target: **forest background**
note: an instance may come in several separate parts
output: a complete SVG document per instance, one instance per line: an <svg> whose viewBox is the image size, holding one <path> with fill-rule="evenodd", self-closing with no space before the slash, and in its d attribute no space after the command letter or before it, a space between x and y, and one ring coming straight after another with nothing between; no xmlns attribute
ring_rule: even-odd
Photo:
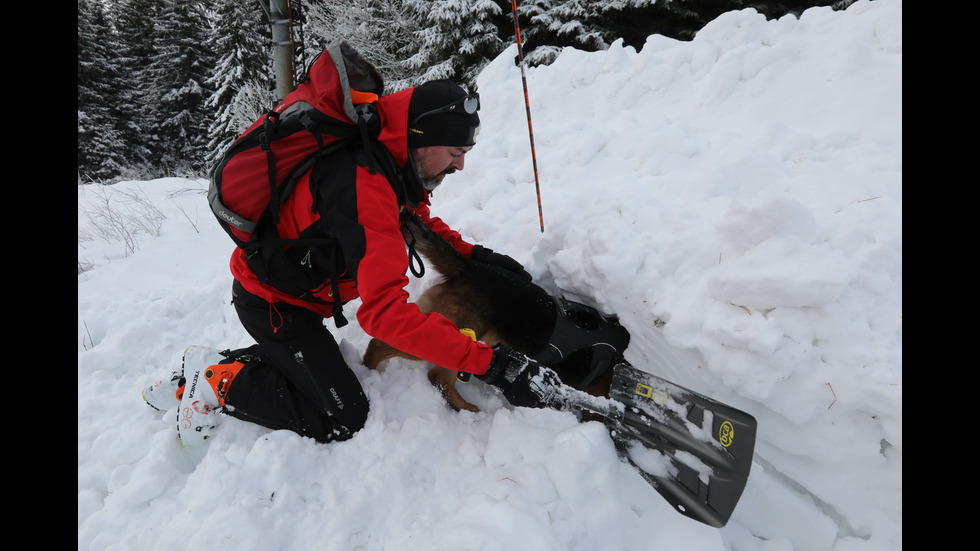
<svg viewBox="0 0 980 551"><path fill-rule="evenodd" d="M146 180L168 176L203 177L218 155L253 121L277 103L271 28L267 0L78 0L78 183L112 183L122 180ZM293 42L296 66L304 68L325 45L343 39L355 47L384 76L387 94L438 78L449 78L475 92L478 73L516 39L512 0L289 0L293 26L302 30L301 40ZM752 8L770 19L799 14L811 6L830 6L836 10L844 9L856 0L526 0L516 2L525 65L550 64L566 46L586 51L605 50L618 39L640 51L649 35L658 34L680 40L691 40L702 27L724 12Z"/></svg>

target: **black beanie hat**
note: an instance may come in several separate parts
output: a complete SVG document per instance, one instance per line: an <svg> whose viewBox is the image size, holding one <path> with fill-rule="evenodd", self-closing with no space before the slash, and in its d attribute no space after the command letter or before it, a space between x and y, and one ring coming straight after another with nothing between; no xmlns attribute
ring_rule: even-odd
<svg viewBox="0 0 980 551"><path fill-rule="evenodd" d="M480 122L478 114L478 98L476 94L470 95L460 86L449 80L433 80L418 86L413 91L409 107L408 146L414 147L437 146L435 145L462 147L474 145ZM476 106L470 114L465 107L472 105L471 101L463 103L464 98L471 98L476 101Z"/></svg>

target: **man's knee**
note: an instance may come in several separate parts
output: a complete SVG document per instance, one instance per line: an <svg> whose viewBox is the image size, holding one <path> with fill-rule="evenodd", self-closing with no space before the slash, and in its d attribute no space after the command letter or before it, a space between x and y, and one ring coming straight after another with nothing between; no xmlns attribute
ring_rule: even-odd
<svg viewBox="0 0 980 551"><path fill-rule="evenodd" d="M341 414L328 416L328 421L323 432L312 436L317 441L323 443L349 440L366 425L369 412L369 404L365 396L362 400L346 403L343 408L338 410Z"/></svg>

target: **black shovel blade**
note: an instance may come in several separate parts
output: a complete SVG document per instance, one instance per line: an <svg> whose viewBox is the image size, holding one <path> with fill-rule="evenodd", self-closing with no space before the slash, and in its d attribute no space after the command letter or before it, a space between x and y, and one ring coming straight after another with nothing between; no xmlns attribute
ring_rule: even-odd
<svg viewBox="0 0 980 551"><path fill-rule="evenodd" d="M608 417L606 422L619 450L651 485L680 513L710 526L721 527L727 523L739 500L748 478L754 452L757 422L751 415L621 362L615 366L610 398L625 405L621 416Z"/></svg>

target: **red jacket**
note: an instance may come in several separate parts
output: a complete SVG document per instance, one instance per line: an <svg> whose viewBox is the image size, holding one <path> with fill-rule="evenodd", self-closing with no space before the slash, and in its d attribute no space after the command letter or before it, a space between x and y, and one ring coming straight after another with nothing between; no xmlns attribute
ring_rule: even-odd
<svg viewBox="0 0 980 551"><path fill-rule="evenodd" d="M381 172L373 174L352 154L335 154L320 162L300 179L289 198L280 208L279 235L284 238L316 235L317 231L330 231L340 239L347 271L338 283L342 304L359 297L362 302L355 315L364 332L402 351L442 367L481 375L485 373L491 361L492 351L486 344L473 341L439 313L422 314L406 292L409 259L399 220L400 205L391 185ZM408 108L413 88L380 97L378 109L382 124L380 139L392 154L399 168L404 168L408 158L407 134ZM291 296L260 282L248 266L242 249L236 248L231 257L231 272L247 291L272 303L280 301L303 307L326 317L332 316L334 299L328 280L313 294L329 303L316 304ZM415 192L419 198L417 207L411 210L464 255L469 256L473 247L441 220L430 216L428 198L419 187Z"/></svg>

